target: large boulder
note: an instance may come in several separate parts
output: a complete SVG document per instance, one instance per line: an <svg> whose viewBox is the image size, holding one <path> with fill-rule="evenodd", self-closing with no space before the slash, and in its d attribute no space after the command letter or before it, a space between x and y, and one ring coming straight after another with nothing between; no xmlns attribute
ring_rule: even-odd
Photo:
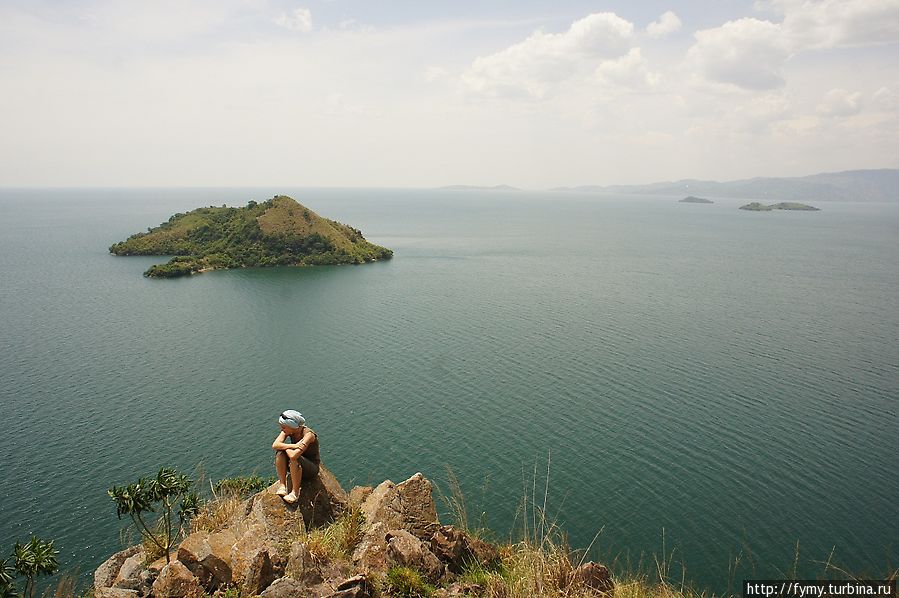
<svg viewBox="0 0 899 598"><path fill-rule="evenodd" d="M94 598L139 598L139 592L135 590L113 587L100 587L102 588L95 589L93 593Z"/></svg>
<svg viewBox="0 0 899 598"><path fill-rule="evenodd" d="M324 579L321 569L315 558L304 543L297 542L292 545L285 571L286 575L295 580L305 585L310 586L322 583Z"/></svg>
<svg viewBox="0 0 899 598"><path fill-rule="evenodd" d="M259 594L264 598L294 598L308 596L307 585L288 576L284 576L276 580Z"/></svg>
<svg viewBox="0 0 899 598"><path fill-rule="evenodd" d="M370 598L374 595L374 591L365 575L357 575L340 582L332 593L326 595L325 598Z"/></svg>
<svg viewBox="0 0 899 598"><path fill-rule="evenodd" d="M499 561L499 553L494 545L472 537L462 530L453 526L441 526L434 534L430 541L431 550L442 562L446 563L449 570L453 573L458 574L462 572L466 565L474 562L486 567L494 566Z"/></svg>
<svg viewBox="0 0 899 598"><path fill-rule="evenodd" d="M142 584L140 577L141 572L145 570L144 562L146 557L145 552L141 550L126 559L122 565L117 575L113 587L135 590L139 590Z"/></svg>
<svg viewBox="0 0 899 598"><path fill-rule="evenodd" d="M389 565L409 567L418 571L427 577L430 581L435 582L444 575L444 566L439 560L423 542L406 530L391 530L386 534L387 546L387 560Z"/></svg>
<svg viewBox="0 0 899 598"><path fill-rule="evenodd" d="M98 567L94 574L94 589L97 590L101 588L113 586L124 563L127 559L135 555L144 553L141 545L135 545L114 554Z"/></svg>
<svg viewBox="0 0 899 598"><path fill-rule="evenodd" d="M261 524L257 525L246 530L232 547L230 553L230 563L232 575L232 581L240 588L243 595L254 595L260 593L277 578L283 574L284 564L280 556L277 545Z"/></svg>
<svg viewBox="0 0 899 598"><path fill-rule="evenodd" d="M314 478L302 480L300 495L297 502L307 529L312 529L326 526L345 513L348 506L348 496L333 474L321 463L318 475ZM277 483L273 486L277 487Z"/></svg>
<svg viewBox="0 0 899 598"><path fill-rule="evenodd" d="M376 487L360 506L368 524L383 523L388 530L403 529L411 533L421 540L428 541L439 526L435 503L432 494L432 485L421 473L417 473L398 485L388 480Z"/></svg>
<svg viewBox="0 0 899 598"><path fill-rule="evenodd" d="M354 486L348 495L348 501L350 508L359 508L368 496L373 492L374 488L370 486Z"/></svg>
<svg viewBox="0 0 899 598"><path fill-rule="evenodd" d="M158 577L152 585L152 592L155 598L182 598L189 595L202 595L202 588L200 582L185 565L178 560L174 560L165 566L160 572Z"/></svg>
<svg viewBox="0 0 899 598"><path fill-rule="evenodd" d="M231 549L238 539L232 530L226 529L222 531L213 533L202 531L191 534L180 543L178 550L177 557L200 581L205 588L212 591L229 584L232 578L231 559Z"/></svg>
<svg viewBox="0 0 899 598"><path fill-rule="evenodd" d="M383 522L377 522L367 527L362 539L355 549L352 558L354 565L364 572L369 573L385 572L387 568L386 556L387 552L387 543L386 539L387 527Z"/></svg>
<svg viewBox="0 0 899 598"><path fill-rule="evenodd" d="M302 535L306 530L304 520L297 504L290 505L284 502L282 498L275 493L276 486L272 486L266 490L255 495L251 499L249 514L235 527L237 535L242 535L246 530L251 529L261 530L263 535L274 540L279 540L290 537Z"/></svg>

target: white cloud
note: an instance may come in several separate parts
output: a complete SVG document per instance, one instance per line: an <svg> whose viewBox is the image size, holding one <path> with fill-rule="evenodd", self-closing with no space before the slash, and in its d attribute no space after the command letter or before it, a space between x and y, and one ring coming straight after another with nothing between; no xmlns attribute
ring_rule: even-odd
<svg viewBox="0 0 899 598"><path fill-rule="evenodd" d="M520 97L543 98L550 92L553 85L571 77L581 71L595 66L602 59L615 58L625 54L630 47L634 32L634 25L612 13L595 13L576 21L564 33L546 33L539 29L523 41L494 54L476 58L469 69L463 74L462 81L470 91L493 97Z"/></svg>
<svg viewBox="0 0 899 598"><path fill-rule="evenodd" d="M605 61L597 68L596 73L601 82L632 89L649 88L656 86L660 79L660 75L649 70L647 61L642 55L640 48L632 48L626 55L618 59Z"/></svg>
<svg viewBox="0 0 899 598"><path fill-rule="evenodd" d="M731 84L744 89L771 89L784 85L781 68L791 56L804 51L855 46L864 46L899 42L899 0L770 0L756 3L756 8L772 10L784 18L780 23L749 18L730 21L719 27L695 32L696 42L688 53L688 62L710 81Z"/></svg>
<svg viewBox="0 0 899 598"><path fill-rule="evenodd" d="M716 82L731 84L740 88L754 90L774 89L785 85L781 71L783 64L790 54L789 45L785 42L780 24L751 18L743 18L712 29L702 30L695 33L696 42L687 53L687 63L707 79Z"/></svg>
<svg viewBox="0 0 899 598"><path fill-rule="evenodd" d="M275 24L292 31L303 33L309 33L312 29L312 19L311 10L304 8L296 8L290 14L283 13L274 19Z"/></svg>
<svg viewBox="0 0 899 598"><path fill-rule="evenodd" d="M656 20L649 24L646 29L647 34L651 37L660 38L677 31L681 28L682 24L678 16L672 11L667 11Z"/></svg>
<svg viewBox="0 0 899 598"><path fill-rule="evenodd" d="M861 93L857 92L851 93L843 89L836 88L831 90L826 93L822 102L817 106L817 111L821 116L832 117L842 117L851 116L857 114L861 111Z"/></svg>
<svg viewBox="0 0 899 598"><path fill-rule="evenodd" d="M828 48L848 46L859 46L899 41L899 0L776 0L771 6L784 14L783 26L785 34L797 48Z"/></svg>

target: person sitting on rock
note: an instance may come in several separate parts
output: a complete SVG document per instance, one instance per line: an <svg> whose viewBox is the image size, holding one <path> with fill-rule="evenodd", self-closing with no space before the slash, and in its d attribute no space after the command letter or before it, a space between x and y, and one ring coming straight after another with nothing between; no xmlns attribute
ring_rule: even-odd
<svg viewBox="0 0 899 598"><path fill-rule="evenodd" d="M301 413L295 410L286 410L279 417L279 423L281 430L271 447L276 451L275 462L276 469L280 484L276 493L286 502L292 504L298 500L300 492L301 480L314 478L318 474L320 461L319 445L316 433L305 425L305 420ZM288 467L290 474L292 489L288 494L287 487L287 479Z"/></svg>

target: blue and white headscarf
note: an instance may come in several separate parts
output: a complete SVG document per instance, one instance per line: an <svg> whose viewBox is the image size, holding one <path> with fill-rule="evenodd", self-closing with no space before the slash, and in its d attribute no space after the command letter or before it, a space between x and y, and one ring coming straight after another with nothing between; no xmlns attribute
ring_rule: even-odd
<svg viewBox="0 0 899 598"><path fill-rule="evenodd" d="M300 412L293 410L285 410L279 417L279 424L284 425L292 429L299 429L300 427L305 425L305 419Z"/></svg>

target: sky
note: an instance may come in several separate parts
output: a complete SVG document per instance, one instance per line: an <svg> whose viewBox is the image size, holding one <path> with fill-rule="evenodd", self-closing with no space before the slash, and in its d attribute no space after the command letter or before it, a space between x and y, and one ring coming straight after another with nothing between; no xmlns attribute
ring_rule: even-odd
<svg viewBox="0 0 899 598"><path fill-rule="evenodd" d="M513 1L433 0L0 0L0 186L241 186L428 187L454 184L511 185L532 189L574 185L646 183L687 178L727 180L760 176L795 176L850 169L899 167L899 0Z"/></svg>

